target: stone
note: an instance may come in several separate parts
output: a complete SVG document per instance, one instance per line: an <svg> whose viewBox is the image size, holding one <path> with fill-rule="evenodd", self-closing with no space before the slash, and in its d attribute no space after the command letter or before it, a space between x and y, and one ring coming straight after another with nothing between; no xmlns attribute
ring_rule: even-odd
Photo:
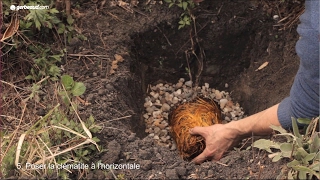
<svg viewBox="0 0 320 180"><path fill-rule="evenodd" d="M140 148L139 153L139 157L144 160L151 159L152 155L151 152L150 152L146 150L141 150Z"/></svg>
<svg viewBox="0 0 320 180"><path fill-rule="evenodd" d="M205 83L205 85L204 85L207 90L209 87L209 83Z"/></svg>
<svg viewBox="0 0 320 180"><path fill-rule="evenodd" d="M177 173L175 169L167 169L165 173L167 179L178 179L179 178Z"/></svg>
<svg viewBox="0 0 320 180"><path fill-rule="evenodd" d="M159 140L159 136L157 135L156 134L153 138L153 139L158 140Z"/></svg>
<svg viewBox="0 0 320 180"><path fill-rule="evenodd" d="M154 129L154 133L156 134L160 134L159 133L161 129L159 127L155 127Z"/></svg>
<svg viewBox="0 0 320 180"><path fill-rule="evenodd" d="M208 172L208 177L210 178L214 176L214 171L211 169L209 169Z"/></svg>
<svg viewBox="0 0 320 180"><path fill-rule="evenodd" d="M136 133L131 133L128 137L128 142L133 142L136 138Z"/></svg>
<svg viewBox="0 0 320 180"><path fill-rule="evenodd" d="M179 101L180 100L176 97L173 97L172 102L174 104L178 103Z"/></svg>
<svg viewBox="0 0 320 180"><path fill-rule="evenodd" d="M159 110L155 111L153 111L152 114L154 118L155 118L160 115L161 115L161 111Z"/></svg>
<svg viewBox="0 0 320 180"><path fill-rule="evenodd" d="M172 94L175 96L177 96L181 95L182 92L181 89L179 89Z"/></svg>
<svg viewBox="0 0 320 180"><path fill-rule="evenodd" d="M184 167L175 167L176 172L181 178L181 176L185 176L187 171L188 170Z"/></svg>
<svg viewBox="0 0 320 180"><path fill-rule="evenodd" d="M162 104L161 110L164 112L168 112L170 110L170 106L166 103Z"/></svg>
<svg viewBox="0 0 320 180"><path fill-rule="evenodd" d="M173 143L170 149L171 151L175 151L177 147L176 148L176 143Z"/></svg>
<svg viewBox="0 0 320 180"><path fill-rule="evenodd" d="M183 82L182 83L186 80L184 78L180 78L179 81L179 82Z"/></svg>
<svg viewBox="0 0 320 180"><path fill-rule="evenodd" d="M220 108L223 109L226 105L228 101L227 99L220 99Z"/></svg>
<svg viewBox="0 0 320 180"><path fill-rule="evenodd" d="M219 100L222 98L222 94L219 90L215 90L215 97L218 101Z"/></svg>
<svg viewBox="0 0 320 180"><path fill-rule="evenodd" d="M154 109L154 107L149 107L145 110L149 113L153 113Z"/></svg>
<svg viewBox="0 0 320 180"><path fill-rule="evenodd" d="M191 87L192 87L192 83L193 85L192 81L186 81L185 84L186 86Z"/></svg>
<svg viewBox="0 0 320 180"><path fill-rule="evenodd" d="M148 101L144 103L144 107L147 108L152 106L153 105L151 101Z"/></svg>
<svg viewBox="0 0 320 180"><path fill-rule="evenodd" d="M152 167L152 161L150 160L143 160L140 162L140 166L142 170L147 171L151 169Z"/></svg>
<svg viewBox="0 0 320 180"><path fill-rule="evenodd" d="M179 82L175 85L175 89L180 89L182 87L183 83L184 82Z"/></svg>

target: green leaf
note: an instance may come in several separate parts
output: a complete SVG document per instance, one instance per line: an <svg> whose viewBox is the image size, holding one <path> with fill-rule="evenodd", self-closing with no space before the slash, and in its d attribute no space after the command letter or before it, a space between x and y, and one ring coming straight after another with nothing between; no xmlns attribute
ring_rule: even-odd
<svg viewBox="0 0 320 180"><path fill-rule="evenodd" d="M272 162L276 162L280 160L282 158L280 153L278 154L277 155L273 157Z"/></svg>
<svg viewBox="0 0 320 180"><path fill-rule="evenodd" d="M188 3L186 2L182 2L182 6L184 10L186 10L188 5Z"/></svg>
<svg viewBox="0 0 320 180"><path fill-rule="evenodd" d="M291 143L283 143L281 144L280 145L280 150L284 152L289 152L287 151L292 152L293 146L293 144Z"/></svg>
<svg viewBox="0 0 320 180"><path fill-rule="evenodd" d="M179 24L184 26L185 24L186 23L182 20L181 20L178 22Z"/></svg>
<svg viewBox="0 0 320 180"><path fill-rule="evenodd" d="M34 21L37 29L40 30L41 25L40 21L36 20Z"/></svg>
<svg viewBox="0 0 320 180"><path fill-rule="evenodd" d="M175 3L170 3L169 6L170 9L174 4Z"/></svg>
<svg viewBox="0 0 320 180"><path fill-rule="evenodd" d="M270 128L281 133L287 133L287 131L283 128L280 126L271 125Z"/></svg>
<svg viewBox="0 0 320 180"><path fill-rule="evenodd" d="M311 138L312 141L311 142L309 145L310 149L310 153L314 153L319 152L320 146L320 139L318 135L318 133L314 134Z"/></svg>
<svg viewBox="0 0 320 180"><path fill-rule="evenodd" d="M297 150L297 152L296 156L299 157L299 159L296 160L299 160L304 158L309 154L301 147L300 146Z"/></svg>
<svg viewBox="0 0 320 180"><path fill-rule="evenodd" d="M303 166L293 166L292 168L297 171L301 172L302 171L306 172L315 176L319 179L320 179L320 177L319 173L318 173L315 171L307 167Z"/></svg>
<svg viewBox="0 0 320 180"><path fill-rule="evenodd" d="M319 172L320 162L315 162L317 163L313 163L313 164L309 166L309 168L315 171Z"/></svg>
<svg viewBox="0 0 320 180"><path fill-rule="evenodd" d="M75 82L74 86L71 91L74 96L78 96L82 95L85 91L86 89L85 85L81 82Z"/></svg>
<svg viewBox="0 0 320 180"><path fill-rule="evenodd" d="M301 124L308 125L310 124L311 120L307 118L299 118L298 117L297 122Z"/></svg>
<svg viewBox="0 0 320 180"><path fill-rule="evenodd" d="M182 2L179 2L181 3L177 4L178 7L182 7Z"/></svg>
<svg viewBox="0 0 320 180"><path fill-rule="evenodd" d="M172 3L172 1L170 0L163 0L167 3Z"/></svg>
<svg viewBox="0 0 320 180"><path fill-rule="evenodd" d="M265 150L270 153L272 153L271 149L269 148L275 148L279 149L280 148L278 144L270 140L262 139L260 139L258 140L253 143L253 147L254 147Z"/></svg>
<svg viewBox="0 0 320 180"><path fill-rule="evenodd" d="M292 117L291 120L292 118L292 122L293 132L296 137L301 138L302 137L300 133L298 128L297 121L296 122L295 118Z"/></svg>
<svg viewBox="0 0 320 180"><path fill-rule="evenodd" d="M313 160L316 155L316 153L310 153L312 154L308 154L304 159L305 161L309 161Z"/></svg>
<svg viewBox="0 0 320 180"><path fill-rule="evenodd" d="M307 179L307 171L299 171L299 176L298 174L299 179L303 180Z"/></svg>
<svg viewBox="0 0 320 180"><path fill-rule="evenodd" d="M94 124L94 120L95 121L93 116L91 115L90 115L88 120L89 120L90 125Z"/></svg>
<svg viewBox="0 0 320 180"><path fill-rule="evenodd" d="M49 12L52 14L55 14L60 12L55 8L50 8Z"/></svg>
<svg viewBox="0 0 320 180"><path fill-rule="evenodd" d="M180 24L182 25L179 25L178 29L180 29L186 26L184 24Z"/></svg>
<svg viewBox="0 0 320 180"><path fill-rule="evenodd" d="M34 77L32 75L28 75L24 78L27 80L34 80Z"/></svg>
<svg viewBox="0 0 320 180"><path fill-rule="evenodd" d="M61 57L64 55L59 54L57 55L52 55L48 57L50 57L57 61L57 62L61 62Z"/></svg>
<svg viewBox="0 0 320 180"><path fill-rule="evenodd" d="M65 25L61 23L61 24L58 25L58 31L57 29L58 34L63 34L65 30Z"/></svg>
<svg viewBox="0 0 320 180"><path fill-rule="evenodd" d="M68 24L71 25L73 24L74 20L71 15L68 15L67 20Z"/></svg>
<svg viewBox="0 0 320 180"><path fill-rule="evenodd" d="M292 152L288 151L283 152L280 154L282 154L282 158L283 157L291 158L292 156Z"/></svg>
<svg viewBox="0 0 320 180"><path fill-rule="evenodd" d="M300 162L294 159L294 160L288 163L287 162L287 167L291 167L295 166L300 165Z"/></svg>
<svg viewBox="0 0 320 180"><path fill-rule="evenodd" d="M96 138L98 137L94 137L91 139L97 143L100 142L100 139Z"/></svg>
<svg viewBox="0 0 320 180"><path fill-rule="evenodd" d="M74 86L75 83L72 77L68 75L63 75L61 78L62 83L66 89L67 90L71 90Z"/></svg>

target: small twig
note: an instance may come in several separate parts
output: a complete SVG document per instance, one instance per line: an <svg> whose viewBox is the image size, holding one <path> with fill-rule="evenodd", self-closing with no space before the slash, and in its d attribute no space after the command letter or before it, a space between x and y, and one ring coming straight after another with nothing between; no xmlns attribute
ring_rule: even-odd
<svg viewBox="0 0 320 180"><path fill-rule="evenodd" d="M222 165L226 167L230 166L228 165L217 161L213 161L216 163L220 165Z"/></svg>
<svg viewBox="0 0 320 180"><path fill-rule="evenodd" d="M91 55L77 54L68 54L68 56L73 56L86 57L110 57L107 55Z"/></svg>
<svg viewBox="0 0 320 180"><path fill-rule="evenodd" d="M120 120L132 117L132 115L127 115L129 116L119 117L121 118L116 118L109 120L108 120L104 122L99 123L96 125L100 125L105 123L114 121L119 120Z"/></svg>
<svg viewBox="0 0 320 180"><path fill-rule="evenodd" d="M190 66L189 61L188 50L186 50L185 53L187 63L188 69L188 74L191 82L192 82L192 78Z"/></svg>
<svg viewBox="0 0 320 180"><path fill-rule="evenodd" d="M8 85L17 89L24 90L26 90L22 88L14 85L14 84L9 83L2 80L0 80L0 82L1 82Z"/></svg>
<svg viewBox="0 0 320 180"><path fill-rule="evenodd" d="M172 45L165 34L163 32L158 26L156 26L158 30L162 33L165 38L170 46L172 46Z"/></svg>
<svg viewBox="0 0 320 180"><path fill-rule="evenodd" d="M245 146L250 139L252 139L252 137L250 138L248 138L245 142L239 149L240 150Z"/></svg>
<svg viewBox="0 0 320 180"><path fill-rule="evenodd" d="M102 37L102 33L99 28L98 25L96 25L99 32L99 36L102 43L103 43L104 49L107 49L106 45Z"/></svg>
<svg viewBox="0 0 320 180"><path fill-rule="evenodd" d="M191 39L188 40L188 41L183 44L175 54L176 56L178 54L185 45L191 41ZM208 25L209 21L207 21L204 26L199 29L198 34L200 32ZM195 37L196 34L192 36L192 38Z"/></svg>

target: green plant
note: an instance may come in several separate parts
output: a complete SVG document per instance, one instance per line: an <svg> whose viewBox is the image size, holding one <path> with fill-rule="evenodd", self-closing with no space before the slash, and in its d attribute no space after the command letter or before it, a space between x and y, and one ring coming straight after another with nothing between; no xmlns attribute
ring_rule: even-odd
<svg viewBox="0 0 320 180"><path fill-rule="evenodd" d="M275 126L271 126L272 129L280 133L274 136L282 136L286 137L286 142L282 143L271 140L261 139L254 142L253 146L257 148L265 150L270 153L269 157L273 159L271 160L274 162L278 161L283 158L290 158L291 162L287 164L288 171L286 175L288 179L312 179L313 177L320 178L319 172L320 160L320 154L319 150L320 146L320 136L319 132L316 132L316 128L319 123L319 117L312 120L306 119L297 119L292 118L293 134L288 132L281 127ZM304 129L304 133L300 134L297 123L305 124L309 125ZM271 148L279 150L276 152L272 151ZM281 178L284 174L280 174L277 178Z"/></svg>
<svg viewBox="0 0 320 180"><path fill-rule="evenodd" d="M82 173L87 170L82 168L68 169L62 168L61 165L71 165L86 164L90 160L90 156L96 151L100 151L100 147L96 144L100 141L97 137L93 137L91 133L96 133L101 130L101 126L97 125L92 115L83 121L79 116L75 108L73 100L69 98L69 95L76 96L83 94L85 90L83 83L75 82L70 76L65 75L63 80L59 86L67 86L62 89L66 92L65 97L69 102L65 104L57 104L48 112L42 117L24 128L17 129L13 132L7 131L1 133L1 151L4 155L0 157L3 165L0 172L6 177L13 176L15 172L35 178L51 177L53 176L68 180L70 173ZM30 97L35 97L40 88L40 84L33 84L31 95L29 97L25 102L36 99ZM44 167L43 169L27 167L27 164L36 165ZM74 109L70 112L70 106Z"/></svg>
<svg viewBox="0 0 320 180"><path fill-rule="evenodd" d="M180 29L186 26L191 24L191 16L190 9L194 8L195 6L195 2L194 4L193 0L163 0L167 3L169 3L169 8L175 5L183 9L184 13L183 12L180 16L179 26L178 29Z"/></svg>
<svg viewBox="0 0 320 180"><path fill-rule="evenodd" d="M58 66L61 62L63 56L64 57L66 52L65 43L70 41L74 38L78 38L81 40L86 40L86 37L77 33L74 27L74 20L71 15L67 15L62 11L60 12L54 7L55 1L51 0L19 1L18 4L8 0L4 0L3 3L5 7L4 15L5 13L4 21L11 21L11 26L6 29L12 29L15 31L10 31L9 36L5 39L7 43L3 48L3 52L10 55L8 59L17 59L21 62L25 61L29 63L31 62L30 74L26 76L26 79L36 81L48 76L52 77L49 79L56 81L62 72ZM39 5L47 5L49 9L22 9L18 10L19 14L19 19L15 11L11 11L9 7L13 5L19 6L24 5L30 6ZM16 29L11 27L19 27Z"/></svg>
<svg viewBox="0 0 320 180"><path fill-rule="evenodd" d="M72 96L74 97L82 95L85 91L86 89L85 85L81 82L78 82L74 81L72 77L68 75L63 75L61 78L61 83L63 86L63 90L59 91L59 93L64 103L68 106L70 105L70 101L69 97ZM76 104L72 104L72 106L76 107Z"/></svg>

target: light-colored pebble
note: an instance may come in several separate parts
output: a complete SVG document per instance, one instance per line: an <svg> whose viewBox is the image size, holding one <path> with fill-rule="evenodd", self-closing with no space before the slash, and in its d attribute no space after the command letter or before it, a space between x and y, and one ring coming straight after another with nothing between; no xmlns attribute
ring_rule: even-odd
<svg viewBox="0 0 320 180"><path fill-rule="evenodd" d="M186 86L191 87L192 87L192 83L193 85L192 81L186 81L185 84Z"/></svg>
<svg viewBox="0 0 320 180"><path fill-rule="evenodd" d="M215 97L218 101L219 100L222 98L222 94L219 90L215 90Z"/></svg>
<svg viewBox="0 0 320 180"><path fill-rule="evenodd" d="M175 89L178 89L182 87L183 83L184 82L178 82L175 87Z"/></svg>
<svg viewBox="0 0 320 180"><path fill-rule="evenodd" d="M162 104L161 110L164 112L168 112L170 110L170 106L166 103Z"/></svg>
<svg viewBox="0 0 320 180"><path fill-rule="evenodd" d="M227 103L229 101L226 99L220 99L220 108L223 109Z"/></svg>
<svg viewBox="0 0 320 180"><path fill-rule="evenodd" d="M209 83L204 83L205 85L204 84L205 88L209 89L207 88L209 88Z"/></svg>

